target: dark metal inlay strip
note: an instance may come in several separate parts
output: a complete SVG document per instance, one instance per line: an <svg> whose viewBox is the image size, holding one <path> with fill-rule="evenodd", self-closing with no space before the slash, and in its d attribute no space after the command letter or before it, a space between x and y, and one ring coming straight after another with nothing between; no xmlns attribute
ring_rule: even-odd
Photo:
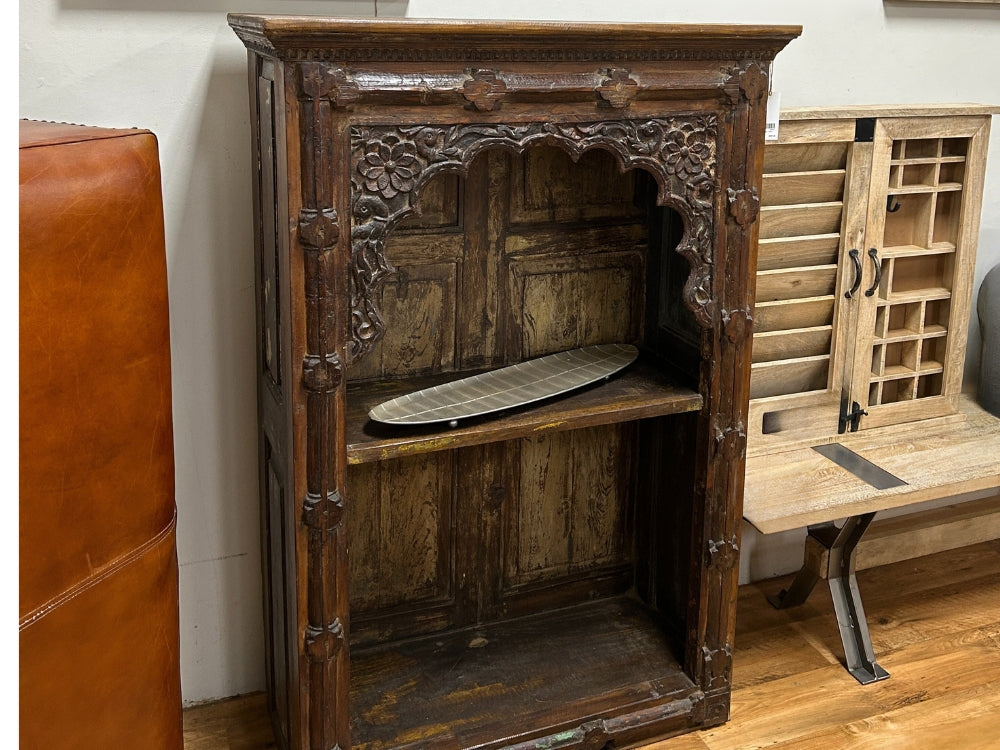
<svg viewBox="0 0 1000 750"><path fill-rule="evenodd" d="M902 480L842 445L837 443L812 446L814 450L869 484L881 490L907 485L908 483Z"/></svg>

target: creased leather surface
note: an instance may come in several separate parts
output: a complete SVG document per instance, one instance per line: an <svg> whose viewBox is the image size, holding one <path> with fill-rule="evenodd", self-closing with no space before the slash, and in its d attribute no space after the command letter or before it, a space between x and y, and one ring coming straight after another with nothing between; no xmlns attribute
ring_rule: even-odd
<svg viewBox="0 0 1000 750"><path fill-rule="evenodd" d="M20 137L20 595L21 747L96 748L133 747L181 748L173 457L168 310L159 163L156 140L150 132L22 122ZM154 744L137 741L156 736Z"/></svg>

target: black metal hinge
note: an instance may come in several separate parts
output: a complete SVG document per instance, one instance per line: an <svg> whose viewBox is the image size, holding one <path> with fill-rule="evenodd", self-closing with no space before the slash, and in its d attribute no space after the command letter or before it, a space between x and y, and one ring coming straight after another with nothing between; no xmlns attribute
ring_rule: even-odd
<svg viewBox="0 0 1000 750"><path fill-rule="evenodd" d="M855 142L873 142L876 122L876 118L857 118L855 124Z"/></svg>

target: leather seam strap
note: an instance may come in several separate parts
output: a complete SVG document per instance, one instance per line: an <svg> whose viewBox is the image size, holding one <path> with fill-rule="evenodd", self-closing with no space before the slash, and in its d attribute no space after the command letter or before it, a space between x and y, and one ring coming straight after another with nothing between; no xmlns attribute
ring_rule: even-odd
<svg viewBox="0 0 1000 750"><path fill-rule="evenodd" d="M96 573L49 600L20 618L19 623L19 632L23 631L59 607L77 597L137 561L168 538L175 528L177 520L177 511L175 506L172 518L168 525L149 540L140 546L108 563Z"/></svg>

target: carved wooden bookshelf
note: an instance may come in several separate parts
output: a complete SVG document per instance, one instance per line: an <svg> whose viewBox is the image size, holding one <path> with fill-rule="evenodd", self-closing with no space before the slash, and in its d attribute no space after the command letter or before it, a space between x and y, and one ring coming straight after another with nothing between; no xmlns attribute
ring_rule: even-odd
<svg viewBox="0 0 1000 750"><path fill-rule="evenodd" d="M236 15L229 22L249 49L258 304L260 475L269 705L282 748L621 748L727 720L747 418L753 267L769 63L799 27L627 25L356 20ZM370 406L404 392L561 350L615 341L639 346L641 360L609 381L564 397L449 429L391 429L367 421Z"/></svg>

